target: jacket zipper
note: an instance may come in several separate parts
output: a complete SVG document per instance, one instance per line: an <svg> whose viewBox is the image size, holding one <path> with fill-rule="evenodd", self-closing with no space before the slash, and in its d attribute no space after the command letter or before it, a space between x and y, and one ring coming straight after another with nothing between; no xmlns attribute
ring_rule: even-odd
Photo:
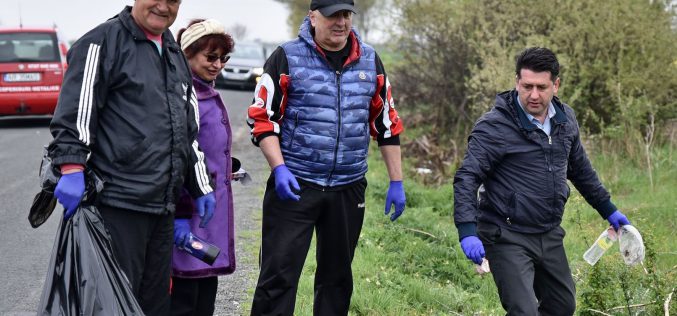
<svg viewBox="0 0 677 316"><path fill-rule="evenodd" d="M546 161L546 165L548 174L548 178L551 179L550 184L553 195L553 199L550 206L553 210L554 209L556 197L555 185L555 181L552 167L553 157L552 142L552 138L550 135L546 134L548 141L547 151L545 147L546 146L542 146L544 150L544 156ZM545 131L541 130L539 132L545 133ZM541 136L538 138L542 140Z"/></svg>
<svg viewBox="0 0 677 316"><path fill-rule="evenodd" d="M515 192L514 191L511 195L509 202L509 206L506 218L506 222L508 225L512 225L511 218L511 216L514 216L515 211L516 213L517 193Z"/></svg>
<svg viewBox="0 0 677 316"><path fill-rule="evenodd" d="M334 151L334 156L332 169L327 180L327 185L329 185L334 172L336 168L336 165L339 145L341 132L341 98L341 71L337 70L336 69L337 94L337 113L338 119L337 130L336 141Z"/></svg>
<svg viewBox="0 0 677 316"><path fill-rule="evenodd" d="M551 207L552 210L555 210L555 208L557 197L557 193L555 185L555 176L553 172L552 171L552 166L549 166L550 176L551 174L552 180L552 187L553 197ZM549 135L548 136L548 141L551 159L551 163L554 160L553 157L552 139L551 135ZM556 131L555 130L556 126L551 127L551 134Z"/></svg>
<svg viewBox="0 0 677 316"><path fill-rule="evenodd" d="M552 171L552 165L554 160L553 155L552 143L552 139L551 135L546 134L546 135L548 139L548 152L546 155L547 168L549 175L549 179L551 179L551 190L553 194L553 199L551 202L550 208L554 210L556 197L555 182L554 175ZM552 134L552 129L551 132Z"/></svg>
<svg viewBox="0 0 677 316"><path fill-rule="evenodd" d="M164 53L165 46L162 47L163 53L159 52L156 46L151 40L146 40L153 48L153 50L160 58L162 66L164 82L164 91L167 108L169 113L170 127L172 134L171 138L170 157L170 179L165 190L165 204L168 205L167 198L174 195L171 194L172 188L172 180L175 168L174 160L176 159L175 144L174 125L175 118L172 111L172 106L168 90L170 89L167 74L169 70L168 66L175 70L175 66L171 61L171 57ZM190 99L190 94L186 96Z"/></svg>

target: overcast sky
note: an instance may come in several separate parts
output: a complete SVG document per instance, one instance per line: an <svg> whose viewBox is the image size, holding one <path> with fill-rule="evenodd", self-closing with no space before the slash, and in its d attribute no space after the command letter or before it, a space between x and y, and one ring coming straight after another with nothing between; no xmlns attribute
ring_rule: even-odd
<svg viewBox="0 0 677 316"><path fill-rule="evenodd" d="M132 5L134 0L0 0L0 27L18 27L21 15L24 27L35 26L40 27L56 25L64 38L68 41L76 39L92 28L120 12L125 5ZM178 29L185 26L192 18L214 18L220 21L228 28L235 24L240 24L246 26L248 40L258 39L268 42L282 42L290 39L290 33L286 23L288 11L284 5L272 0L183 0L176 21L171 28L175 35Z"/></svg>

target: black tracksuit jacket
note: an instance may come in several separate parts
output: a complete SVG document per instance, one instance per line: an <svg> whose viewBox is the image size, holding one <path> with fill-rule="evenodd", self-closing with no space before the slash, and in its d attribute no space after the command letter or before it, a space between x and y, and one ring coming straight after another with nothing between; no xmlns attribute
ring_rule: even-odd
<svg viewBox="0 0 677 316"><path fill-rule="evenodd" d="M99 196L99 202L109 206L156 214L166 214L174 211L179 190L184 182L194 198L213 191L204 161L204 156L198 147L196 139L199 123L197 99L193 89L189 65L169 30L162 33L162 55L131 17L131 7L126 7L121 13L82 36L68 52L68 67L50 130L54 138L49 147L49 154L55 165L72 163L86 165L99 173L105 182L104 190Z"/></svg>

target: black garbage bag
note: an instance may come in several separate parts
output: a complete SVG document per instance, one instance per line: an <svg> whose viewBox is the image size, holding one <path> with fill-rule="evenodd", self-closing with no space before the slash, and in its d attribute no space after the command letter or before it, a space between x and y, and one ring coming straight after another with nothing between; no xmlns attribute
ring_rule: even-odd
<svg viewBox="0 0 677 316"><path fill-rule="evenodd" d="M61 176L60 169L52 164L51 158L49 157L45 148L39 172L40 184L40 192L35 196L29 212L28 219L32 227L36 228L43 224L51 215L56 205L56 199L54 196L54 191ZM84 202L93 200L97 192L99 192L103 189L104 181L98 176L94 170L86 167L85 172L86 186L85 195L82 200Z"/></svg>
<svg viewBox="0 0 677 316"><path fill-rule="evenodd" d="M53 166L50 158L48 157L46 147L45 149L39 170L40 186L40 192L35 196L29 212L28 219L32 227L36 228L43 224L51 215L56 205L56 199L54 196L54 190L61 175L59 170L54 166Z"/></svg>
<svg viewBox="0 0 677 316"><path fill-rule="evenodd" d="M69 220L61 222L53 249L37 315L144 315L134 296L129 282L113 255L110 237L105 229L100 213L95 206L81 206Z"/></svg>

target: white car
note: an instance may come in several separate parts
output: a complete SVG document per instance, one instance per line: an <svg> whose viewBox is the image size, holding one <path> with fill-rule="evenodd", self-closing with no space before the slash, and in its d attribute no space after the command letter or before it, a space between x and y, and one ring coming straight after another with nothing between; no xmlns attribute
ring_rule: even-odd
<svg viewBox="0 0 677 316"><path fill-rule="evenodd" d="M216 85L220 87L236 87L244 89L254 89L260 78L263 73L263 68L266 58L265 50L263 45L258 43L236 43L233 51L230 55L230 58L222 71L220 76L216 78Z"/></svg>

